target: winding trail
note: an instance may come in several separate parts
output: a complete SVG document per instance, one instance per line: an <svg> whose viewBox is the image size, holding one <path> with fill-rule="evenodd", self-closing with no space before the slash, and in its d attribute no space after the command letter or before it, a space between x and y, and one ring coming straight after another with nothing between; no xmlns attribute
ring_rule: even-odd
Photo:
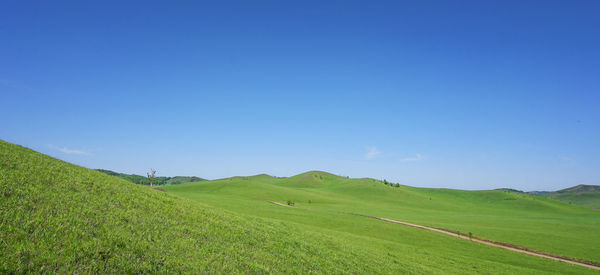
<svg viewBox="0 0 600 275"><path fill-rule="evenodd" d="M483 244L508 250L520 253L558 261L581 266L597 270L600 270L600 263L571 258L562 256L554 255L548 253L537 251L514 245L487 240L472 236L465 235L445 229L437 228L415 224L391 219L380 217L371 216L353 213L342 213L345 214L363 217L412 227L436 232L476 242ZM266 202L281 206L295 208L295 207L285 204L273 201L266 201Z"/></svg>
<svg viewBox="0 0 600 275"><path fill-rule="evenodd" d="M600 270L599 264L594 262L581 262L576 259L569 258L536 251L526 248L519 247L514 245L491 241L472 236L472 237L447 230L399 221L391 219L364 215L352 213L345 213L347 214L359 216L383 221L417 228L437 232L455 237L458 237L464 239L469 240L483 244L500 248L524 254L540 257L562 262L573 264L597 270Z"/></svg>
<svg viewBox="0 0 600 275"><path fill-rule="evenodd" d="M281 206L288 207L294 207L286 204L285 204L273 201L266 201L266 202Z"/></svg>

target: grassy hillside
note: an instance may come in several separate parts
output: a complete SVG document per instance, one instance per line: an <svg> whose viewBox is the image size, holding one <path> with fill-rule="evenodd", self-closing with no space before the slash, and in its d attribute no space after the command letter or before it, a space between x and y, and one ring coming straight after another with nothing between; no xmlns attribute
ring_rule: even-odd
<svg viewBox="0 0 600 275"><path fill-rule="evenodd" d="M205 179L193 176L177 176L173 177L155 177L155 184L157 185L180 184L184 183L193 182L205 181ZM125 174L103 169L95 169L98 171L109 175L118 177L132 182L137 184L148 185L150 184L148 177L132 174Z"/></svg>
<svg viewBox="0 0 600 275"><path fill-rule="evenodd" d="M600 210L600 186L592 185L578 185L576 186L553 192L544 193L543 196L549 197L569 203Z"/></svg>
<svg viewBox="0 0 600 275"><path fill-rule="evenodd" d="M348 215L340 215L330 205L341 203L346 199L325 199L346 184L359 184L330 180L330 174L304 175L300 178L278 179L264 176L220 180L209 184L201 182L170 186L174 190L180 187L178 194L189 193L197 202L162 192L95 171L63 162L22 147L0 141L0 273L49 272L72 273L182 273L428 273L494 273L545 274L557 272L579 274L594 273L588 269L484 246L463 240ZM310 210L270 205L252 198L289 198L306 207L318 206L328 210ZM310 195L316 202L309 204L300 201L302 194ZM244 186L253 188L243 193ZM330 186L322 190L320 184ZM234 210L224 211L216 207Z"/></svg>
<svg viewBox="0 0 600 275"><path fill-rule="evenodd" d="M411 238L419 239L424 237L404 235L406 229L360 220L349 219L344 213L349 212L389 218L467 233L471 232L476 236L497 241L514 244L555 254L600 262L600 212L541 197L505 191L469 191L416 188L406 186L392 187L374 179L349 179L322 172L310 172L288 178L257 178L251 177L226 179L168 187L169 192L204 203L250 215L297 223L322 229L349 233L377 239L412 243ZM267 205L264 200L284 202L293 201L297 209ZM485 257L484 254L472 257Z"/></svg>
<svg viewBox="0 0 600 275"><path fill-rule="evenodd" d="M342 237L336 238L313 232L306 233L292 225L242 216L238 216L183 199L95 171L75 166L0 140L0 273L17 272L107 273L172 272L203 273L207 272L274 273L338 273L348 271L377 273L398 272L404 269L418 271L431 270L417 265L395 264L393 258L368 248L362 248Z"/></svg>

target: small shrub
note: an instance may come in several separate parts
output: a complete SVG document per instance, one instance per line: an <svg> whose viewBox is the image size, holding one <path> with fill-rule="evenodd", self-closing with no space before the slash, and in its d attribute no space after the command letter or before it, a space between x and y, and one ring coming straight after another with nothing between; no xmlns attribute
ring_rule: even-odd
<svg viewBox="0 0 600 275"><path fill-rule="evenodd" d="M156 176L156 170L152 169L151 168L150 172L147 173L147 177L149 181L150 186L152 187L155 181L156 177L155 174Z"/></svg>
<svg viewBox="0 0 600 275"><path fill-rule="evenodd" d="M294 202L291 200L287 200L287 205L292 206L294 206Z"/></svg>

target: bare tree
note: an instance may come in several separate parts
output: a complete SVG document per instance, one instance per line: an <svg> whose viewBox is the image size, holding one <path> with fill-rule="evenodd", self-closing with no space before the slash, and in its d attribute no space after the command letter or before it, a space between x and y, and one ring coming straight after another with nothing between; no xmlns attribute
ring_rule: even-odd
<svg viewBox="0 0 600 275"><path fill-rule="evenodd" d="M147 176L149 180L150 184L151 188L152 187L155 181L155 177L156 171L157 170L151 169L151 171L147 173Z"/></svg>

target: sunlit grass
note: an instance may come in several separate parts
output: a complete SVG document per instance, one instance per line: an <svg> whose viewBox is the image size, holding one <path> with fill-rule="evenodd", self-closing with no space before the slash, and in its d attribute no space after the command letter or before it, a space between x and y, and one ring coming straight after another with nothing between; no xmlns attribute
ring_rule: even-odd
<svg viewBox="0 0 600 275"><path fill-rule="evenodd" d="M15 145L0 141L0 273L49 272L72 273L337 273L424 273L431 274L484 272L489 273L592 273L588 269L514 253L420 230L338 213L343 210L388 214L393 213L385 199L389 190L371 183L376 191L367 194L358 181L328 180L328 175L320 175L327 188L321 188L320 182L310 182L305 178L275 179L265 176L169 187L171 192L161 192L98 172L66 163ZM294 200L295 208L276 206L257 199ZM381 203L362 209L373 197L383 198ZM355 191L341 192L349 186L357 186ZM401 192L403 188L395 188L393 192ZM409 205L417 206L419 202L415 201Z"/></svg>
<svg viewBox="0 0 600 275"><path fill-rule="evenodd" d="M467 233L471 232L476 236L497 241L514 244L555 254L600 262L600 212L542 197L503 191L470 191L416 188L406 186L392 187L374 179L350 179L321 172L311 172L289 178L278 178L252 177L228 179L169 187L169 192L236 212L255 216L272 218L361 234L361 228L377 226L371 221L364 221L365 225L357 228L350 226L340 229L341 222L349 218L340 213L350 212L389 218ZM309 213L300 215L289 209L276 209L255 199L281 201L293 200L298 208L311 209ZM366 235L386 239L391 233L381 234L379 230L365 231Z"/></svg>

